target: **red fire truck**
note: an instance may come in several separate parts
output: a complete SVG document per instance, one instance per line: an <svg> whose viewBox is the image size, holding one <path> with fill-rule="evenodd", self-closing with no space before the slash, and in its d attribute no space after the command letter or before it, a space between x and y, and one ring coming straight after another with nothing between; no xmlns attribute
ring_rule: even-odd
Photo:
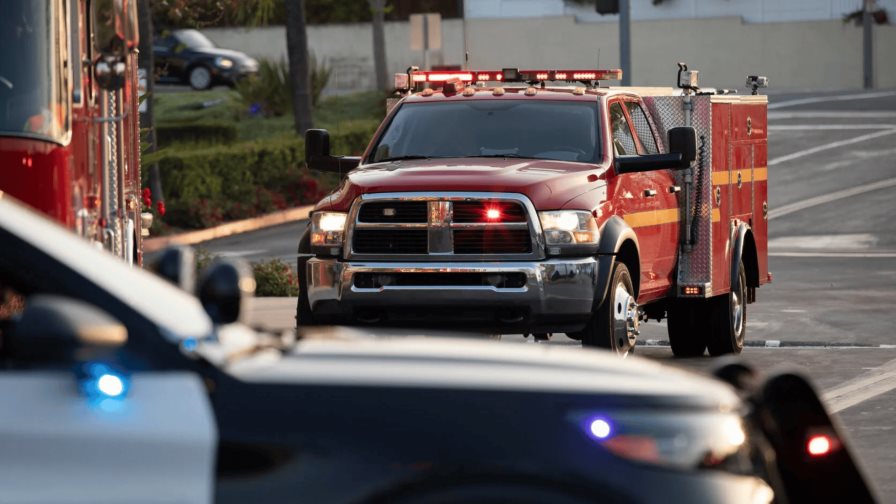
<svg viewBox="0 0 896 504"><path fill-rule="evenodd" d="M59 222L134 264L140 264L143 218L150 219L152 214L141 214L136 47L138 36L135 0L9 0L4 2L0 25L0 132L0 189L35 207Z"/></svg>
<svg viewBox="0 0 896 504"><path fill-rule="evenodd" d="M586 345L610 348L624 355L634 349L642 321L667 318L671 348L678 357L741 352L745 341L747 304L755 301L755 289L771 280L767 265L767 97L755 94L768 80L751 76L752 96L698 87L697 73L680 64L676 88L601 87L600 81L621 78L619 70L522 70L431 72L410 71L395 78L401 95L362 157L331 157L327 131L310 129L306 136L306 159L312 168L346 174L340 187L316 206L308 230L299 243L300 294L296 317L299 325L324 323L450 326L466 325L498 333L530 333L540 338L562 331Z"/></svg>

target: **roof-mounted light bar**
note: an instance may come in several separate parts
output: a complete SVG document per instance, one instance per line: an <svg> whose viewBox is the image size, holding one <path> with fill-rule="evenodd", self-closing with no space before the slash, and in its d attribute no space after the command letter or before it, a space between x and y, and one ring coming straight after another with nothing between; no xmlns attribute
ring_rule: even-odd
<svg viewBox="0 0 896 504"><path fill-rule="evenodd" d="M513 68L506 68L501 70L428 71L411 71L406 74L395 74L396 89L405 90L412 86L425 83L443 83L447 81L457 80L465 83L482 82L528 82L561 81L570 82L612 80L622 80L622 69L590 70L586 69L572 70L521 70Z"/></svg>

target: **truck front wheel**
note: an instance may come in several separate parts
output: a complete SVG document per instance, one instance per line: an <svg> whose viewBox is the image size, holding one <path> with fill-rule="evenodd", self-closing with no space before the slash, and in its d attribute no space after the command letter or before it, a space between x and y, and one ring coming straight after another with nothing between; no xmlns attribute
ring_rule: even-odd
<svg viewBox="0 0 896 504"><path fill-rule="evenodd" d="M612 350L621 356L625 356L633 352L638 334L639 316L632 280L628 269L624 263L617 261L614 266L612 275L606 298L600 306L593 310L591 317L583 330L569 336L581 340L584 347L597 347Z"/></svg>
<svg viewBox="0 0 896 504"><path fill-rule="evenodd" d="M306 272L307 257L300 257L297 262L297 276L299 287L296 314L296 327L298 328L311 326L315 325L313 313L310 306L307 289L308 284Z"/></svg>

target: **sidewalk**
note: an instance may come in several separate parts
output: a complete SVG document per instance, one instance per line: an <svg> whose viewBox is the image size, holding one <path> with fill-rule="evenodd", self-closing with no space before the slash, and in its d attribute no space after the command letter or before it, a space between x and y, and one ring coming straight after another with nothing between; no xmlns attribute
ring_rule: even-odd
<svg viewBox="0 0 896 504"><path fill-rule="evenodd" d="M151 253L172 245L192 245L237 234L244 233L291 222L307 219L313 206L307 205L248 219L226 223L215 227L165 236L144 239L143 244L144 253Z"/></svg>

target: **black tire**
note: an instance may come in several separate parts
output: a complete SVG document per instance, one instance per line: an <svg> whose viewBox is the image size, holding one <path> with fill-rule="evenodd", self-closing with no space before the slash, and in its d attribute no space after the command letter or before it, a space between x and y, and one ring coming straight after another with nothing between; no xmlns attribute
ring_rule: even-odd
<svg viewBox="0 0 896 504"><path fill-rule="evenodd" d="M624 263L617 261L613 268L613 272L607 294L602 304L594 309L591 317L583 330L570 336L574 339L581 339L583 347L593 347L602 348L614 351L618 354L624 356L634 352L636 332L630 330L624 320L626 315L631 309L629 302L634 303L634 290L632 280L628 269ZM635 302L634 330L637 331L637 306ZM620 299L617 292L626 292L629 300Z"/></svg>
<svg viewBox="0 0 896 504"><path fill-rule="evenodd" d="M313 326L316 325L314 315L311 309L307 289L307 270L306 265L310 257L310 234L306 231L300 240L298 249L297 270L297 278L299 287L296 314L296 328Z"/></svg>
<svg viewBox="0 0 896 504"><path fill-rule="evenodd" d="M296 314L296 328L313 326L316 325L313 313L311 309L307 291L306 272L306 265L309 258L300 258L297 262L297 275L299 286Z"/></svg>
<svg viewBox="0 0 896 504"><path fill-rule="evenodd" d="M679 358L698 357L703 356L707 345L708 333L706 325L707 312L711 307L711 300L673 299L668 309L667 327L671 348L674 356Z"/></svg>
<svg viewBox="0 0 896 504"><path fill-rule="evenodd" d="M742 261L738 266L738 272L737 281L728 294L718 296L712 299L715 304L712 311L712 334L707 343L710 355L715 356L730 354L739 354L744 347L747 320L746 283L745 270Z"/></svg>
<svg viewBox="0 0 896 504"><path fill-rule="evenodd" d="M205 90L211 87L213 79L211 71L206 67L202 65L196 65L190 69L187 75L187 81L194 90Z"/></svg>

